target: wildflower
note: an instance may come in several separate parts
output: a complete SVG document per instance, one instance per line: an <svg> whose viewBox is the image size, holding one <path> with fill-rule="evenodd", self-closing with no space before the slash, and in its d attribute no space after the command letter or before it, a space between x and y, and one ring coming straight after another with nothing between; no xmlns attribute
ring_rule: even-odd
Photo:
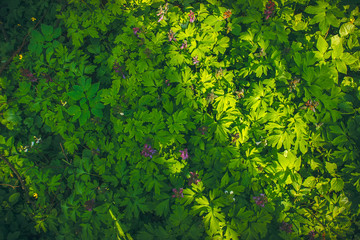
<svg viewBox="0 0 360 240"><path fill-rule="evenodd" d="M144 157L148 157L152 158L153 156L153 154L157 153L155 152L157 151L150 146L151 145L145 144L141 153Z"/></svg>
<svg viewBox="0 0 360 240"><path fill-rule="evenodd" d="M188 154L187 148L183 150L179 150L180 153L181 151L181 157L184 161L185 160L189 157Z"/></svg>
<svg viewBox="0 0 360 240"><path fill-rule="evenodd" d="M114 69L116 73L121 74L123 79L126 79L125 75L122 70L122 67L120 67L119 63L115 62L113 65L113 71Z"/></svg>
<svg viewBox="0 0 360 240"><path fill-rule="evenodd" d="M65 106L67 103L65 100L64 103L62 99L61 102L62 106Z"/></svg>
<svg viewBox="0 0 360 240"><path fill-rule="evenodd" d="M286 222L283 221L280 227L281 232L282 231L285 231L287 233L291 233L293 231L292 228L292 224L290 224Z"/></svg>
<svg viewBox="0 0 360 240"><path fill-rule="evenodd" d="M275 3L270 0L269 0L267 4L266 5L266 9L264 10L264 14L266 15L265 19L267 20L274 15L275 9Z"/></svg>
<svg viewBox="0 0 360 240"><path fill-rule="evenodd" d="M33 17L32 16L31 21L35 22L33 21L36 21L36 19L37 18Z"/></svg>
<svg viewBox="0 0 360 240"><path fill-rule="evenodd" d="M140 29L138 28L133 28L133 32L136 37L138 37L138 32L140 32Z"/></svg>
<svg viewBox="0 0 360 240"><path fill-rule="evenodd" d="M264 207L265 205L266 202L267 204L267 199L265 195L266 194L261 194L258 196L253 197L253 199L258 206Z"/></svg>
<svg viewBox="0 0 360 240"><path fill-rule="evenodd" d="M161 16L160 17L158 21L159 22L163 20L166 13L167 13L168 9L168 3L166 3L163 9L162 5L161 7L160 5L157 15L157 16Z"/></svg>
<svg viewBox="0 0 360 240"><path fill-rule="evenodd" d="M190 187L192 183L196 184L196 185L202 180L197 178L200 176L196 173L192 172L191 171L189 176L188 174L189 177L188 184Z"/></svg>
<svg viewBox="0 0 360 240"><path fill-rule="evenodd" d="M22 76L26 77L32 82L37 82L37 78L35 77L33 73L32 73L27 69L21 69L21 72Z"/></svg>
<svg viewBox="0 0 360 240"><path fill-rule="evenodd" d="M312 230L312 231L309 232L307 236L308 238L308 240L314 240L315 238L316 232Z"/></svg>
<svg viewBox="0 0 360 240"><path fill-rule="evenodd" d="M310 99L305 103L305 105L300 108L303 109L309 109L313 111L314 113L316 112L316 108L319 104L319 102L313 101Z"/></svg>
<svg viewBox="0 0 360 240"><path fill-rule="evenodd" d="M228 10L224 12L224 19L226 19L230 18L232 14L231 10L228 9Z"/></svg>
<svg viewBox="0 0 360 240"><path fill-rule="evenodd" d="M184 42L183 42L181 47L179 48L182 49L186 49L187 47L187 42L185 39Z"/></svg>
<svg viewBox="0 0 360 240"><path fill-rule="evenodd" d="M236 99L239 99L244 98L244 89L239 90L241 91L235 91L236 97Z"/></svg>
<svg viewBox="0 0 360 240"><path fill-rule="evenodd" d="M225 74L223 72L225 71L220 67L217 71L215 75L217 79L218 78L219 78L223 76Z"/></svg>
<svg viewBox="0 0 360 240"><path fill-rule="evenodd" d="M199 63L197 55L196 57L193 57L193 64L196 65Z"/></svg>
<svg viewBox="0 0 360 240"><path fill-rule="evenodd" d="M89 211L92 211L94 206L95 201L96 200L92 199L85 202L85 209Z"/></svg>
<svg viewBox="0 0 360 240"><path fill-rule="evenodd" d="M183 188L179 188L179 192L175 187L174 189L171 190L175 193L171 196L174 198L183 198L184 197L183 194Z"/></svg>
<svg viewBox="0 0 360 240"><path fill-rule="evenodd" d="M205 134L207 131L207 127L205 126L201 126L203 127L198 128L198 132L199 130L201 134L204 135L205 135Z"/></svg>
<svg viewBox="0 0 360 240"><path fill-rule="evenodd" d="M297 77L293 77L295 78L289 81L289 92L291 92L296 89L297 85L300 81L301 80Z"/></svg>
<svg viewBox="0 0 360 240"><path fill-rule="evenodd" d="M174 41L178 41L177 40L175 37L175 33L170 29L169 34L168 32L168 37L170 42L174 40Z"/></svg>
<svg viewBox="0 0 360 240"><path fill-rule="evenodd" d="M193 13L191 9L190 12L188 16L191 18L189 20L191 24L192 23L195 21L195 14L194 11Z"/></svg>
<svg viewBox="0 0 360 240"><path fill-rule="evenodd" d="M20 60L24 57L23 56L21 53L19 56L19 60Z"/></svg>
<svg viewBox="0 0 360 240"><path fill-rule="evenodd" d="M232 143L236 142L239 138L239 136L240 138L239 133L234 133L236 134L232 134L232 139L233 137L232 142Z"/></svg>
<svg viewBox="0 0 360 240"><path fill-rule="evenodd" d="M165 80L165 84L168 86L170 86L171 85L169 80Z"/></svg>
<svg viewBox="0 0 360 240"><path fill-rule="evenodd" d="M38 199L38 194L36 193L34 193L33 196L35 199Z"/></svg>

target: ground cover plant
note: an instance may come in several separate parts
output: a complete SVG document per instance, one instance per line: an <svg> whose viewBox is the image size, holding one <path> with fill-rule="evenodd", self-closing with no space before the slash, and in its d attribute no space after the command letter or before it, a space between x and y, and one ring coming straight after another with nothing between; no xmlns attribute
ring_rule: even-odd
<svg viewBox="0 0 360 240"><path fill-rule="evenodd" d="M360 44L360 15L356 1L260 0L215 1L105 0L29 1L13 0L6 3L1 10L0 133L0 239L360 239L360 164L359 160L360 124Z"/></svg>

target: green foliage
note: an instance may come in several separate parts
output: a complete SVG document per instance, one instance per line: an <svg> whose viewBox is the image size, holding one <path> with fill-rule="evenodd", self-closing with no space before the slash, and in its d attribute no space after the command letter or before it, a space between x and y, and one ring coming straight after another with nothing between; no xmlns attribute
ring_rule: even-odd
<svg viewBox="0 0 360 240"><path fill-rule="evenodd" d="M359 8L344 1L190 1L69 1L29 3L29 12L17 0L0 10L6 18L1 23L2 63L13 55L0 78L0 118L1 122L0 151L0 197L1 203L0 238L9 239L240 239L342 239L359 238L359 209L360 175L359 171L360 113L359 73L360 69L359 38ZM25 33L13 29L17 22L26 28ZM25 36L30 38L16 51ZM43 17L33 14L46 10Z"/></svg>

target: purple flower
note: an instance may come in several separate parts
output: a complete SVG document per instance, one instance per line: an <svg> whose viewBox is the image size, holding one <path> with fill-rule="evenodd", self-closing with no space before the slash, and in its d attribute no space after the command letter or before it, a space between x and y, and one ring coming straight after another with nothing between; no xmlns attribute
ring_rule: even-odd
<svg viewBox="0 0 360 240"><path fill-rule="evenodd" d="M145 144L141 153L144 157L148 157L152 158L153 156L156 152L157 151L150 146L151 145Z"/></svg>
<svg viewBox="0 0 360 240"><path fill-rule="evenodd" d="M169 80L165 80L165 84L168 86L170 86L171 85Z"/></svg>
<svg viewBox="0 0 360 240"><path fill-rule="evenodd" d="M291 233L293 231L292 228L292 224L290 224L286 222L283 221L280 227L280 230L285 232L287 233Z"/></svg>
<svg viewBox="0 0 360 240"><path fill-rule="evenodd" d="M94 206L95 201L96 200L92 199L85 202L85 209L89 211L92 211Z"/></svg>
<svg viewBox="0 0 360 240"><path fill-rule="evenodd" d="M188 154L187 148L183 150L179 150L180 153L181 151L181 157L184 161L185 160L189 157Z"/></svg>
<svg viewBox="0 0 360 240"><path fill-rule="evenodd" d="M183 194L183 188L180 188L179 191L175 188L171 190L175 193L171 196L174 198L183 198L184 197Z"/></svg>
<svg viewBox="0 0 360 240"><path fill-rule="evenodd" d="M193 23L195 20L195 14L194 11L193 13L191 9L190 12L188 16L190 17L190 21L189 19L190 23Z"/></svg>
<svg viewBox="0 0 360 240"><path fill-rule="evenodd" d="M261 194L258 196L253 197L253 199L258 206L264 207L266 205L264 204L268 202L266 197L265 194Z"/></svg>
<svg viewBox="0 0 360 240"><path fill-rule="evenodd" d="M197 55L196 57L193 57L193 64L196 65L199 63Z"/></svg>
<svg viewBox="0 0 360 240"><path fill-rule="evenodd" d="M181 47L179 48L182 49L186 49L187 47L187 42L185 39L184 42L183 42Z"/></svg>
<svg viewBox="0 0 360 240"><path fill-rule="evenodd" d="M190 173L188 183L188 184L190 187L192 183L196 184L196 185L202 180L197 178L200 176L196 173L192 172L191 172Z"/></svg>

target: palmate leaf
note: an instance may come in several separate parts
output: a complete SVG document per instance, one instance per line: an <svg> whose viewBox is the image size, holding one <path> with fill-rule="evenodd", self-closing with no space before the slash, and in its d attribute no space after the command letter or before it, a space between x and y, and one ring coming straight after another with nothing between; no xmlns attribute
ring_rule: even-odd
<svg viewBox="0 0 360 240"><path fill-rule="evenodd" d="M204 218L204 222L206 227L209 228L209 232L212 234L213 234L217 233L220 229L220 224L224 222L225 216L221 213L221 209L214 207L209 207L208 210L209 211L207 215Z"/></svg>

